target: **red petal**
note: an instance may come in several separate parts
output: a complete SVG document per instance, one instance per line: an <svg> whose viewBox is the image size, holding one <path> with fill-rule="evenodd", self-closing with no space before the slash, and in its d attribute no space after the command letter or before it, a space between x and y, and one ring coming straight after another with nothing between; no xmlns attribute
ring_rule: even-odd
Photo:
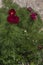
<svg viewBox="0 0 43 65"><path fill-rule="evenodd" d="M31 9L33 8L29 7L26 9L30 12L33 10Z"/></svg>
<svg viewBox="0 0 43 65"><path fill-rule="evenodd" d="M13 9L10 9L8 12L9 15L15 15L16 13L17 12Z"/></svg>
<svg viewBox="0 0 43 65"><path fill-rule="evenodd" d="M35 20L37 17L36 13L33 12L33 14L32 12L30 16L32 20Z"/></svg>
<svg viewBox="0 0 43 65"><path fill-rule="evenodd" d="M19 22L19 17L17 16L9 16L8 15L7 20L9 23L18 24Z"/></svg>
<svg viewBox="0 0 43 65"><path fill-rule="evenodd" d="M15 23L16 25L19 21L19 17L17 16L14 17Z"/></svg>

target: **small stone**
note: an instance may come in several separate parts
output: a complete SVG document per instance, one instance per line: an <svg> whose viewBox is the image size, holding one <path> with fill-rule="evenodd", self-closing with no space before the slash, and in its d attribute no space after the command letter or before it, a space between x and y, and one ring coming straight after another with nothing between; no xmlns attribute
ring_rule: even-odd
<svg viewBox="0 0 43 65"><path fill-rule="evenodd" d="M43 29L42 27L39 31L39 33L43 31Z"/></svg>
<svg viewBox="0 0 43 65"><path fill-rule="evenodd" d="M30 37L26 38L29 39L29 38Z"/></svg>
<svg viewBox="0 0 43 65"><path fill-rule="evenodd" d="M37 42L37 40L34 41Z"/></svg>
<svg viewBox="0 0 43 65"><path fill-rule="evenodd" d="M32 40L33 42L35 41L33 40Z"/></svg>
<svg viewBox="0 0 43 65"><path fill-rule="evenodd" d="M9 7L5 7L8 9L9 9Z"/></svg>
<svg viewBox="0 0 43 65"><path fill-rule="evenodd" d="M28 30L24 30L25 34L27 31Z"/></svg>

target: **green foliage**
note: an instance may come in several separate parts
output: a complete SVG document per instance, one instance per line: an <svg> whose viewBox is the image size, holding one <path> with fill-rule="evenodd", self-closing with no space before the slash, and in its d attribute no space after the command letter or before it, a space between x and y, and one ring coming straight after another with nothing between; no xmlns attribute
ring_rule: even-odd
<svg viewBox="0 0 43 65"><path fill-rule="evenodd" d="M24 62L22 63L29 62L31 63L31 65L33 64L30 62L36 63L33 65L37 64L41 56L41 60L42 59L41 55L43 55L43 50L42 53L39 57L39 53L40 53L42 52L38 50L37 46L40 44L42 44L43 46L43 31L39 32L40 30L43 26L43 24L41 20L39 15L37 16L37 20L34 21L30 19L30 12L28 12L26 8L21 8L10 0L3 0L4 6L6 7L0 8L0 64L3 65L18 65L18 63L20 63ZM12 8L14 8L16 11L16 15L18 15L20 19L20 20L19 24L14 25L16 24L10 24L7 22L8 10Z"/></svg>

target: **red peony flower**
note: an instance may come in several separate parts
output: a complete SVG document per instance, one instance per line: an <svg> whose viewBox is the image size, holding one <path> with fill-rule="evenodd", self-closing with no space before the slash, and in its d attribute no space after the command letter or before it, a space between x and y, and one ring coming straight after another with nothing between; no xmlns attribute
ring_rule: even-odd
<svg viewBox="0 0 43 65"><path fill-rule="evenodd" d="M15 15L16 13L17 12L13 9L10 9L8 12L9 15Z"/></svg>
<svg viewBox="0 0 43 65"><path fill-rule="evenodd" d="M32 20L36 20L37 18L37 14L35 13L31 13L30 17L31 17Z"/></svg>
<svg viewBox="0 0 43 65"><path fill-rule="evenodd" d="M19 17L18 16L14 16L14 18L15 24L19 23Z"/></svg>
<svg viewBox="0 0 43 65"><path fill-rule="evenodd" d="M26 9L30 12L33 10L31 9L33 8L29 7Z"/></svg>
<svg viewBox="0 0 43 65"><path fill-rule="evenodd" d="M38 47L39 51L41 49L43 49L43 46L41 45L39 45Z"/></svg>
<svg viewBox="0 0 43 65"><path fill-rule="evenodd" d="M18 24L19 22L19 17L17 16L10 16L10 14L7 18L7 21L12 24Z"/></svg>

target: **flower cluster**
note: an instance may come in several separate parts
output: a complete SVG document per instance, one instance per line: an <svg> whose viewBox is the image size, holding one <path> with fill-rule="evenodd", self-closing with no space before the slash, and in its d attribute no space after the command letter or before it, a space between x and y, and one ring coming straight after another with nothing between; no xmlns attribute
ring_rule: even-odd
<svg viewBox="0 0 43 65"><path fill-rule="evenodd" d="M16 16L16 11L14 9L10 9L8 12L8 14L7 21L12 24L18 24L19 22L19 18L20 17ZM27 9L30 13L30 17L32 20L36 20L37 18L37 13L33 12L33 9L30 7L27 8Z"/></svg>
<svg viewBox="0 0 43 65"><path fill-rule="evenodd" d="M7 18L7 21L12 24L18 24L19 22L19 18L20 17L16 16L16 11L13 9L12 9L8 11L8 15L9 14Z"/></svg>
<svg viewBox="0 0 43 65"><path fill-rule="evenodd" d="M30 13L30 17L32 20L36 20L37 18L37 13L33 12L32 8L30 7L27 8L27 9L31 14Z"/></svg>

